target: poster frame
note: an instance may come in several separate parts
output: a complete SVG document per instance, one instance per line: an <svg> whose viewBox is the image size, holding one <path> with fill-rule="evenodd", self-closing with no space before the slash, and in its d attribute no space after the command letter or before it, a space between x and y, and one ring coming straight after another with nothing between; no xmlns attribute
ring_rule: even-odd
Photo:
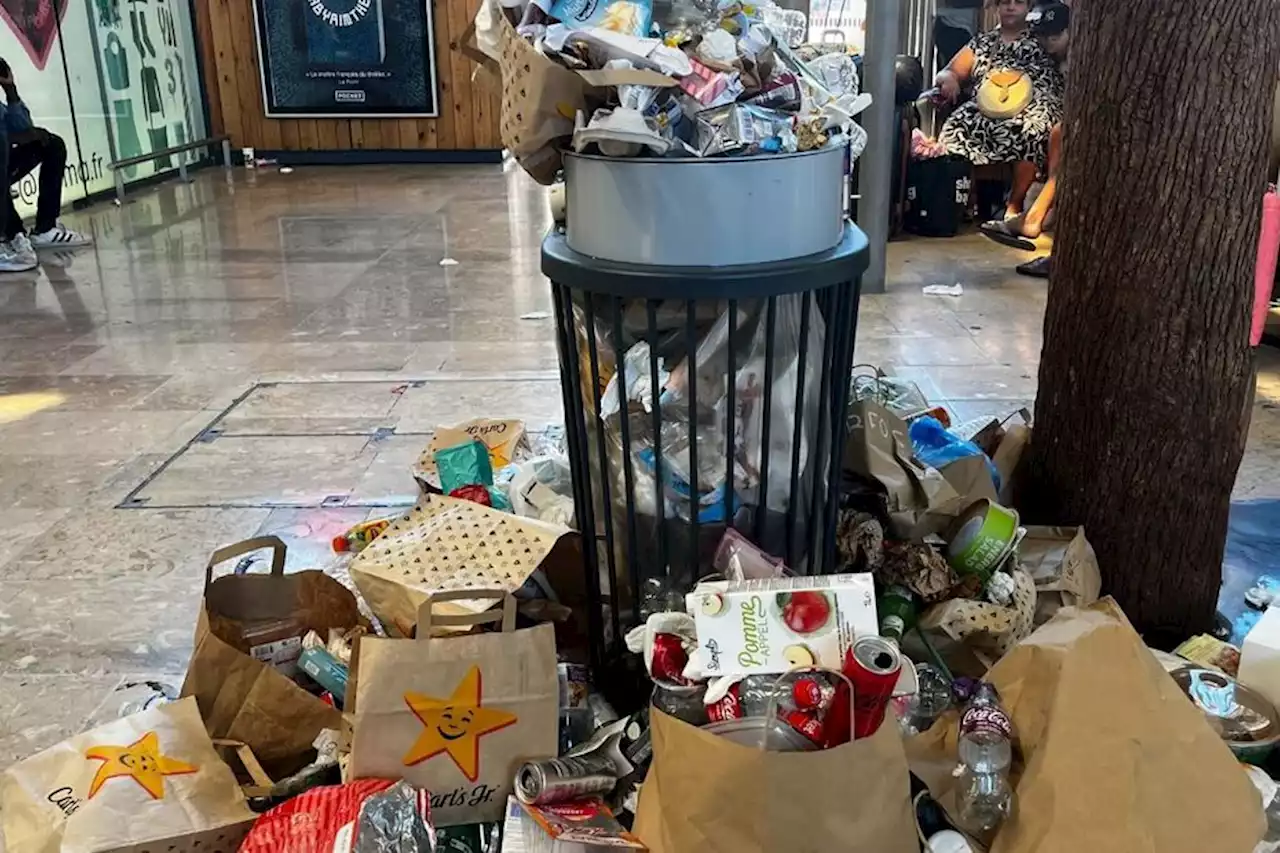
<svg viewBox="0 0 1280 853"><path fill-rule="evenodd" d="M422 0L426 33L426 48L427 70L431 76L429 89L433 94L431 112L410 110L394 112L352 112L335 109L330 111L282 112L273 109L268 83L268 68L266 59L267 35L259 10L260 3L282 1L280 0L250 0L254 20L255 42L264 113L266 118L279 120L296 119L393 119L440 118L440 81L435 46L435 35L433 12L433 0ZM309 0L296 0L305 3Z"/></svg>

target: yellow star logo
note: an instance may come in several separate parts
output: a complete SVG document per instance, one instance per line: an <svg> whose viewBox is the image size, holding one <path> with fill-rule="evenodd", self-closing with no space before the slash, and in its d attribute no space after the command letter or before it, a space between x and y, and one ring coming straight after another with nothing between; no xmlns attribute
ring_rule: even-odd
<svg viewBox="0 0 1280 853"><path fill-rule="evenodd" d="M87 797L91 800L107 780L118 777L129 776L155 799L162 799L164 795L163 776L197 773L196 766L160 754L158 735L154 732L149 732L127 747L109 746L93 747L85 752L86 759L103 761L92 781Z"/></svg>
<svg viewBox="0 0 1280 853"><path fill-rule="evenodd" d="M415 765L446 751L469 782L475 782L479 772L479 737L514 724L519 718L514 714L481 705L481 674L478 667L473 666L448 699L440 699L410 692L403 694L406 703L425 728L403 760L405 766Z"/></svg>

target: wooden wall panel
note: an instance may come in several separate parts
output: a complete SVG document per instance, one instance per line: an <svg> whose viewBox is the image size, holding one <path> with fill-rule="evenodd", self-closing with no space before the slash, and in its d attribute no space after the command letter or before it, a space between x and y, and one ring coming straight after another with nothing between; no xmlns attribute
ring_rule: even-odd
<svg viewBox="0 0 1280 853"><path fill-rule="evenodd" d="M251 0L201 0L197 5L196 27L213 131L230 135L234 146L287 151L402 150L493 150L501 147L498 130L499 96L487 87L471 82L474 65L457 50L459 42L479 6L479 0L432 0L439 118L427 119L270 119L265 116Z"/></svg>

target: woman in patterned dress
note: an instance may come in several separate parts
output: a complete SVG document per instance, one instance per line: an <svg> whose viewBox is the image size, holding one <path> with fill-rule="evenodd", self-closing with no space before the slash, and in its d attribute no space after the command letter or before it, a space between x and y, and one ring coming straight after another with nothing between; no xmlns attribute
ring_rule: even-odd
<svg viewBox="0 0 1280 853"><path fill-rule="evenodd" d="M939 139L949 153L965 157L976 166L1030 161L1041 166L1045 164L1051 128L1062 119L1065 81L1055 62L1026 31L1027 0L997 0L999 28L975 36L934 80L940 99L952 103L957 101L963 91L975 91L987 74L1000 69L1020 70L1030 77L1033 90L1030 102L1020 113L1009 118L991 118L982 113L975 99L971 98L960 104L945 122ZM1013 187L1007 209L1012 216L1021 211L1030 182L1019 178Z"/></svg>

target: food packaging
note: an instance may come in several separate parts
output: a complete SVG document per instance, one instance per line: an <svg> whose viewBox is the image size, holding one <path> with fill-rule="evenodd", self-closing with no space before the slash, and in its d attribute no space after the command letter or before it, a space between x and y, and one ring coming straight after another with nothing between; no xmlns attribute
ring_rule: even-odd
<svg viewBox="0 0 1280 853"><path fill-rule="evenodd" d="M602 29L639 37L647 36L652 22L652 5L650 0L555 0L550 9L550 15L572 28L598 27Z"/></svg>
<svg viewBox="0 0 1280 853"><path fill-rule="evenodd" d="M297 672L297 662L302 652L303 637L307 632L307 628L296 616L280 619L246 624L241 634L241 640L250 657L271 666L282 674L291 677Z"/></svg>
<svg viewBox="0 0 1280 853"><path fill-rule="evenodd" d="M860 635L879 635L873 577L869 572L819 577L783 578L735 582L717 581L700 583L686 598L687 610L693 614L698 645L690 668L706 676L781 673L798 666L819 666L840 670L846 653Z"/></svg>
<svg viewBox="0 0 1280 853"><path fill-rule="evenodd" d="M1192 666L1172 672L1172 677L1192 701L1204 714L1207 721L1240 761L1252 764L1261 764L1280 742L1280 718L1274 705L1262 695L1220 672Z"/></svg>
<svg viewBox="0 0 1280 853"><path fill-rule="evenodd" d="M564 803L540 806L521 804L524 814L521 824L523 842L527 853L591 853L598 850L628 849L642 851L647 849L637 837L626 831L603 801L593 798Z"/></svg>

